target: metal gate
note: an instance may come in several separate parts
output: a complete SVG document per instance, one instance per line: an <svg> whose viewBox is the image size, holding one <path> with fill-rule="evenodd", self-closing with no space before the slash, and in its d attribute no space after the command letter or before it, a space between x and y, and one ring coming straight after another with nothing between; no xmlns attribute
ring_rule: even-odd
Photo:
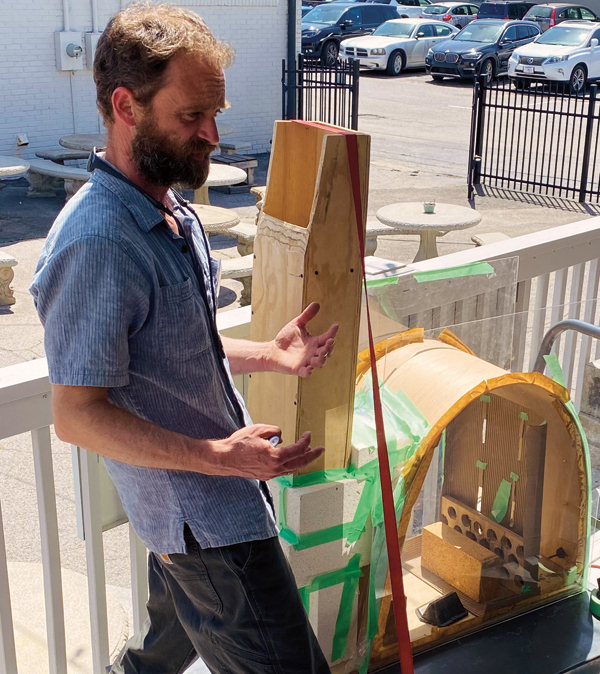
<svg viewBox="0 0 600 674"><path fill-rule="evenodd" d="M592 85L587 92L577 95L569 93L562 85L542 83L515 83L507 78L489 83L480 77L474 87L468 183L470 199L476 186L481 185L578 200L582 202L600 202L600 159L598 152L600 119L596 102L598 85Z"/></svg>
<svg viewBox="0 0 600 674"><path fill-rule="evenodd" d="M288 69L285 60L282 63L282 118L324 122L356 130L358 126L359 62L352 60L345 62L338 62L333 66L322 66L318 61L306 59L301 54L292 69Z"/></svg>

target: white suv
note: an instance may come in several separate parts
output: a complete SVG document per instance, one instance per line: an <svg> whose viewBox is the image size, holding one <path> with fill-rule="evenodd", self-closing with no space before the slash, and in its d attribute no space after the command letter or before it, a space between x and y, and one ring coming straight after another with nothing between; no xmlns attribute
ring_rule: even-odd
<svg viewBox="0 0 600 674"><path fill-rule="evenodd" d="M399 18L421 18L422 10L431 4L430 0L366 0L369 2L376 2L380 4L388 4L397 8Z"/></svg>
<svg viewBox="0 0 600 674"><path fill-rule="evenodd" d="M587 82L600 79L600 28L597 23L586 21L565 21L543 33L533 42L515 50L508 61L508 75L516 85L527 86L534 81L567 83L573 93L582 93L585 89Z"/></svg>

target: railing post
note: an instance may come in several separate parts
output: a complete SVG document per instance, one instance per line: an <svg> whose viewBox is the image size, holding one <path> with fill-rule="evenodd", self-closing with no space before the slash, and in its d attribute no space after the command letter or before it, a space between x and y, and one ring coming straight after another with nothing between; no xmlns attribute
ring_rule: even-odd
<svg viewBox="0 0 600 674"><path fill-rule="evenodd" d="M282 80L281 78L282 86L282 119L287 119L287 89L286 66L286 60L282 58Z"/></svg>
<svg viewBox="0 0 600 674"><path fill-rule="evenodd" d="M6 557L6 553L1 506L0 504L0 621L0 672L3 674L17 674L17 666L11 603Z"/></svg>
<svg viewBox="0 0 600 674"><path fill-rule="evenodd" d="M596 96L597 96L597 85L593 83L590 87L585 140L582 163L581 178L579 194L579 202L585 204L587 192L587 184L589 171L590 155L594 120Z"/></svg>
<svg viewBox="0 0 600 674"><path fill-rule="evenodd" d="M485 108L486 90L486 83L485 76L480 76L477 83L478 95L476 103L475 130L473 154L471 167L472 173L472 181L473 185L480 185L481 166L483 149L483 136Z"/></svg>
<svg viewBox="0 0 600 674"><path fill-rule="evenodd" d="M354 130L358 130L358 117L359 95L359 80L360 76L359 65L359 60L351 60L353 70L352 75L352 85L351 89L352 103L352 111L351 128Z"/></svg>

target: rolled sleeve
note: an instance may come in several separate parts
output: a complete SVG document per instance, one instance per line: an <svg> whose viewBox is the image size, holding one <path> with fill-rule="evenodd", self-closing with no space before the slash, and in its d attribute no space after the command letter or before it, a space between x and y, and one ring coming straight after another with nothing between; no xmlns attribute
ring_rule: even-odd
<svg viewBox="0 0 600 674"><path fill-rule="evenodd" d="M128 340L144 323L148 315L151 284L139 267L118 242L98 236L87 236L76 240L56 251L51 252L40 264L31 288L40 318L45 328L45 347L51 383L78 386L119 387L129 384L129 355Z"/></svg>

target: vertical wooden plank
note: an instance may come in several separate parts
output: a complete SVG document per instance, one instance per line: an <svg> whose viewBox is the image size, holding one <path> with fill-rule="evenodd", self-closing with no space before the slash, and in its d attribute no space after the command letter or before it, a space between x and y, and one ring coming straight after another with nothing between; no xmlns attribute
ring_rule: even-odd
<svg viewBox="0 0 600 674"><path fill-rule="evenodd" d="M14 638L14 633L6 557L6 553L3 524L1 505L0 503L0 674L17 674L16 652Z"/></svg>
<svg viewBox="0 0 600 674"><path fill-rule="evenodd" d="M597 304L597 300L600 274L600 261L596 259L591 261L588 271L588 280L586 290L585 303L583 315L583 320L589 323L594 323ZM590 358L592 341L589 336L582 335L579 356L577 363L577 371L575 384L574 405L578 412L580 410L584 371L586 365ZM600 339L596 344L600 347Z"/></svg>
<svg viewBox="0 0 600 674"><path fill-rule="evenodd" d="M550 328L564 318L564 305L565 301L568 276L568 267L555 271L554 278L554 285L552 302ZM554 343L552 353L558 353L560 348L561 336L559 336Z"/></svg>
<svg viewBox="0 0 600 674"><path fill-rule="evenodd" d="M129 533L131 576L132 606L133 610L134 632L139 632L148 615L146 605L148 599L147 550L144 544L136 534L130 523L129 525Z"/></svg>
<svg viewBox="0 0 600 674"><path fill-rule="evenodd" d="M423 505L423 512L422 525L423 527L438 521L439 517L439 505L440 499L438 495L439 469L439 445L434 451L429 469L424 482Z"/></svg>
<svg viewBox="0 0 600 674"><path fill-rule="evenodd" d="M93 674L104 674L105 668L109 663L109 651L104 559L101 514L100 509L99 456L79 447L80 456L83 511L83 519L85 539L91 633Z"/></svg>
<svg viewBox="0 0 600 674"><path fill-rule="evenodd" d="M50 674L66 674L67 668L63 598L59 541L50 431L49 427L31 430L41 543L41 550L44 586L46 622Z"/></svg>
<svg viewBox="0 0 600 674"><path fill-rule="evenodd" d="M581 311L581 302L583 291L585 264L584 262L574 266L572 274L568 313L568 318L578 319ZM575 360L576 347L578 335L575 331L570 330L566 333L565 340L565 346L562 366L568 391L571 389Z"/></svg>
<svg viewBox="0 0 600 674"><path fill-rule="evenodd" d="M546 312L550 278L550 274L545 274L537 278L536 283L536 289L531 342L530 347L529 370L533 369L539 348L541 344L545 331Z"/></svg>
<svg viewBox="0 0 600 674"><path fill-rule="evenodd" d="M511 366L511 370L514 372L522 371L524 364L524 357L527 334L528 316L531 287L531 279L521 281L517 285L517 296L515 306L515 322L513 338L513 350Z"/></svg>

